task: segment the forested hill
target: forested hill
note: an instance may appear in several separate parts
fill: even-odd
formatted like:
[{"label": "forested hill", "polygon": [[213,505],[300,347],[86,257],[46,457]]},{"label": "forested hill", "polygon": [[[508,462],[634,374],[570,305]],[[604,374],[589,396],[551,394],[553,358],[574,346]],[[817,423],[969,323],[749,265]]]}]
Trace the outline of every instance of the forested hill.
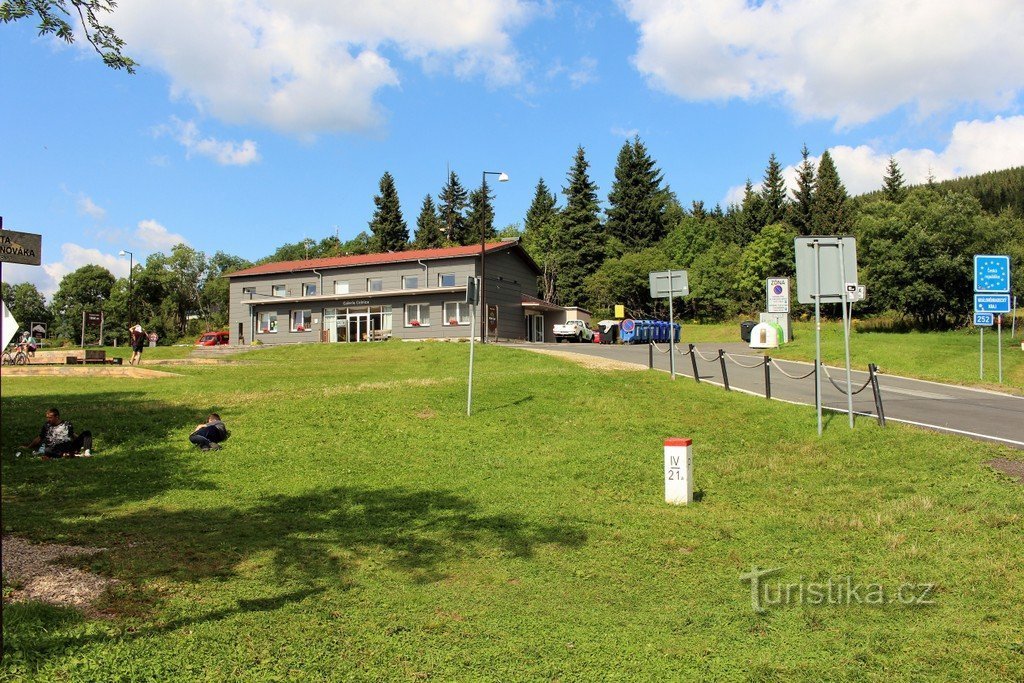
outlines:
[{"label": "forested hill", "polygon": [[[997,214],[1006,207],[1013,207],[1019,215],[1024,215],[1024,165],[1014,168],[996,171],[934,183],[935,188],[945,192],[965,192],[976,197],[987,212]],[[857,197],[857,201],[869,201],[880,198],[883,191],[879,190]]]}]

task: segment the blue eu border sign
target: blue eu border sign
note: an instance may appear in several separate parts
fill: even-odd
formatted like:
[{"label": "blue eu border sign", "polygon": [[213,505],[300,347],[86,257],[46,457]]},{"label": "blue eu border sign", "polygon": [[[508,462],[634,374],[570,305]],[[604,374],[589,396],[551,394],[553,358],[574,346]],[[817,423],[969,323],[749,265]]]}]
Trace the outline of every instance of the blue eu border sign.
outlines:
[{"label": "blue eu border sign", "polygon": [[1010,270],[1009,255],[974,255],[974,289],[976,293],[1010,293]]},{"label": "blue eu border sign", "polygon": [[974,325],[981,327],[994,325],[994,315],[991,313],[984,313],[974,312]]}]

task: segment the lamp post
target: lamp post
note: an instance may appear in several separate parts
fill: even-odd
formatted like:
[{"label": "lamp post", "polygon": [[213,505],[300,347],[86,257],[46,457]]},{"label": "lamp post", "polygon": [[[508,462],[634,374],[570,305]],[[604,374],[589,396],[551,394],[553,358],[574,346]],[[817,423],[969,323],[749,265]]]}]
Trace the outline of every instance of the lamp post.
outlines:
[{"label": "lamp post", "polygon": [[[481,237],[480,266],[480,307],[483,313],[481,317],[481,343],[486,343],[486,339],[488,319],[486,300],[486,293],[487,289],[485,273],[486,229],[486,222],[481,222]],[[485,193],[484,199],[486,199],[486,175],[497,175],[499,182],[508,182],[509,176],[503,172],[483,171],[481,191]]]},{"label": "lamp post", "polygon": [[129,325],[135,324],[136,322],[133,318],[133,253],[126,250],[120,250],[119,256],[129,255],[130,261],[128,303]]}]

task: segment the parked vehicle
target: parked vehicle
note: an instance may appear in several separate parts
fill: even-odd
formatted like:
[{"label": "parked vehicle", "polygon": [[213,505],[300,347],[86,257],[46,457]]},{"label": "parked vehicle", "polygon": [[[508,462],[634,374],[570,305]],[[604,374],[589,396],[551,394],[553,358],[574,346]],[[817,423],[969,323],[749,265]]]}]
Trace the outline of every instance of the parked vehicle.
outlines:
[{"label": "parked vehicle", "polygon": [[226,331],[220,331],[216,332],[208,332],[202,335],[196,342],[196,346],[210,346],[225,345],[229,344],[229,333]]},{"label": "parked vehicle", "polygon": [[579,342],[592,342],[594,337],[594,331],[590,326],[589,322],[581,320],[569,320],[562,324],[557,324],[553,326],[553,334],[556,342],[568,341]]}]

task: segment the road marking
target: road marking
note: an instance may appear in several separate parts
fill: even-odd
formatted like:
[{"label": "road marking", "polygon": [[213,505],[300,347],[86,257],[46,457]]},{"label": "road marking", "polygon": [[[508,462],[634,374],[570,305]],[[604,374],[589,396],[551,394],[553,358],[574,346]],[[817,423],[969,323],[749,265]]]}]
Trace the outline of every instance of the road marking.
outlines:
[{"label": "road marking", "polygon": [[880,385],[880,389],[885,393],[893,393],[927,399],[940,400],[953,400],[955,397],[947,395],[917,390],[884,386]]}]

